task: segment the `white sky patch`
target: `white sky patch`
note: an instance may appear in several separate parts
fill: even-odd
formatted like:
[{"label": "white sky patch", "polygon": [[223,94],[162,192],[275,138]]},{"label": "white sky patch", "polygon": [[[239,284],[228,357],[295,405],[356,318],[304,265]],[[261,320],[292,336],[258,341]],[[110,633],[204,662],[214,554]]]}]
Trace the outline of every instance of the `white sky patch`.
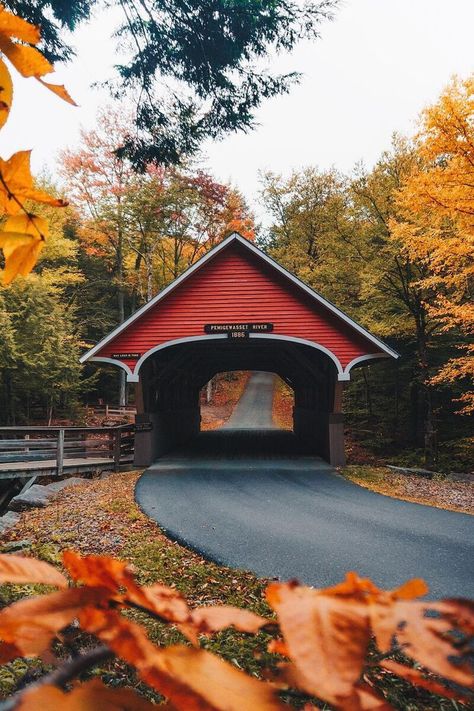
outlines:
[{"label": "white sky patch", "polygon": [[[287,95],[267,101],[257,113],[258,128],[251,133],[231,135],[219,143],[209,143],[204,147],[209,168],[217,178],[239,188],[257,213],[257,218],[266,221],[262,208],[258,204],[258,171],[269,170],[287,175],[294,169],[310,165],[348,171],[361,159],[370,167],[383,150],[389,148],[392,132],[413,133],[419,110],[435,100],[452,75],[466,76],[474,70],[472,31],[474,24],[474,1],[470,0],[346,0],[332,23],[322,24],[320,41],[302,44],[289,56],[277,57],[271,70],[281,72],[297,70],[303,73],[302,82]],[[54,178],[57,154],[62,147],[77,145],[80,126],[93,127],[98,107],[108,102],[107,91],[90,89],[91,83],[110,77],[113,64],[121,60],[114,56],[113,43],[109,38],[115,23],[110,16],[101,16],[74,34],[73,43],[77,50],[76,59],[45,79],[65,85],[80,107],[75,108],[61,101],[33,79],[24,80],[13,71],[16,86],[11,117],[0,134],[0,153],[5,159],[19,149],[33,148],[33,168],[37,172],[46,167]]]}]

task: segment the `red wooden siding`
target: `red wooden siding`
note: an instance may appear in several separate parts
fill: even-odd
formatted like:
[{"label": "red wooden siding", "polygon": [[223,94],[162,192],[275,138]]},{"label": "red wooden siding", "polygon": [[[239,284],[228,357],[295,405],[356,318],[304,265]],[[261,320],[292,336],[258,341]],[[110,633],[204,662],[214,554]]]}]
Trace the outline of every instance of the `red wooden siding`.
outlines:
[{"label": "red wooden siding", "polygon": [[[339,359],[343,367],[356,357],[377,352],[377,347],[324,307],[311,298],[285,277],[237,243],[231,243],[149,310],[131,324],[95,354],[99,357],[110,357],[114,353],[128,352],[144,354],[151,348],[164,342],[185,337],[204,335],[204,323],[245,322],[270,322],[274,324],[273,334],[296,337],[313,341],[331,350]],[[130,359],[125,362],[133,369],[136,362]]]}]

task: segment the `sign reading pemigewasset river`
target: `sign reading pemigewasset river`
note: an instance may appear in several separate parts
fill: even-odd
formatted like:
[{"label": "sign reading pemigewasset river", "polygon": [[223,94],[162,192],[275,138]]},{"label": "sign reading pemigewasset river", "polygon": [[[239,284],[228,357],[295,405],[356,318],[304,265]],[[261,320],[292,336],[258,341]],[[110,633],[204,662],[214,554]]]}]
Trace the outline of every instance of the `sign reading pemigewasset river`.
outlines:
[{"label": "sign reading pemigewasset river", "polygon": [[238,331],[253,332],[269,332],[273,330],[273,323],[223,323],[219,324],[204,324],[204,331],[209,334],[214,333],[230,333]]}]

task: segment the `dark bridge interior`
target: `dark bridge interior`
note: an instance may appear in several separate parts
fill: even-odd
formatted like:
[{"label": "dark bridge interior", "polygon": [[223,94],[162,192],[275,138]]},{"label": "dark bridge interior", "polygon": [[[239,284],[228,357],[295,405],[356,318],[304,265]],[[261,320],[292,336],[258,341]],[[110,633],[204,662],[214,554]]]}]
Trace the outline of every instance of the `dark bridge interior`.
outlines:
[{"label": "dark bridge interior", "polygon": [[[331,448],[331,428],[342,428],[335,365],[326,354],[314,348],[285,340],[260,338],[256,339],[246,338],[238,342],[233,339],[222,339],[188,342],[159,350],[145,361],[140,372],[142,402],[137,415],[136,464],[148,464],[171,450],[182,449],[192,440],[194,445],[200,429],[200,413],[199,394],[202,387],[217,373],[236,370],[264,371],[278,374],[294,390],[294,435],[291,446],[304,453],[317,454],[328,460],[335,460]],[[230,440],[231,432],[210,435],[206,433],[200,436],[199,446],[218,452],[224,448],[227,453],[256,446],[259,450],[279,447],[283,439],[275,434],[266,433],[266,443],[260,435],[258,443],[254,436],[240,434],[238,439]],[[285,448],[290,441],[287,436]]]}]

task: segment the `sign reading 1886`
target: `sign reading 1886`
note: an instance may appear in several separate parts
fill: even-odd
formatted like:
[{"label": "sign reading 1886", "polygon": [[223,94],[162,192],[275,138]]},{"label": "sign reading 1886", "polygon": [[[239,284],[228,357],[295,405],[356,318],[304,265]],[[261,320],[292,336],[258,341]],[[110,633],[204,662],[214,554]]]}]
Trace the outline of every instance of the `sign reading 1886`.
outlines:
[{"label": "sign reading 1886", "polygon": [[205,324],[204,329],[205,333],[212,334],[227,334],[229,338],[235,339],[240,338],[248,338],[249,333],[268,332],[273,330],[273,323],[224,323],[222,324]]}]

